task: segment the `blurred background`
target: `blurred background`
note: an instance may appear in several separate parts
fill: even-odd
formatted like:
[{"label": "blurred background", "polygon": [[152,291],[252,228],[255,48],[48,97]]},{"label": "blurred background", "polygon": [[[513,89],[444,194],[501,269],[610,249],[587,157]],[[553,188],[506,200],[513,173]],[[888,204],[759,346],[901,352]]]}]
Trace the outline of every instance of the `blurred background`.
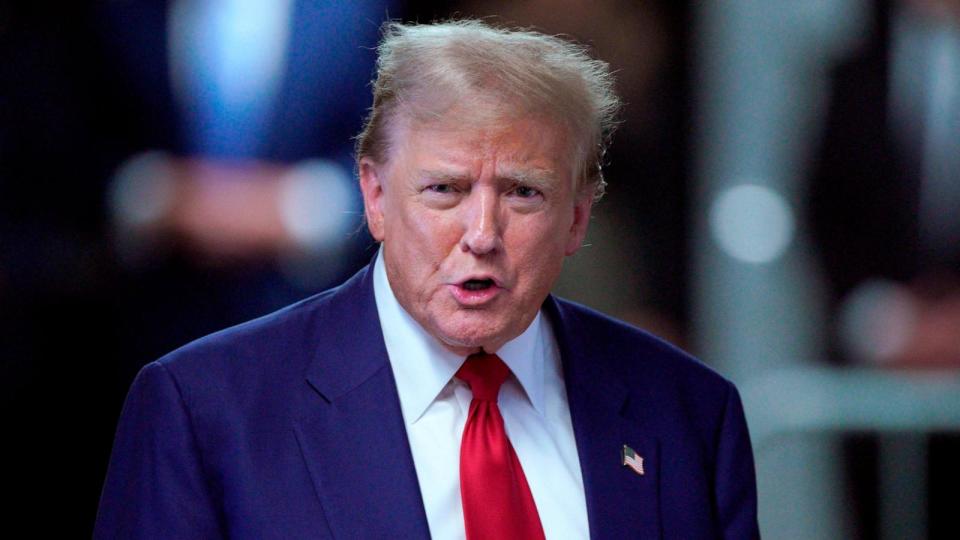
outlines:
[{"label": "blurred background", "polygon": [[126,0],[61,2],[0,3],[0,385],[7,523],[72,536],[89,536],[116,422],[127,387],[141,366],[196,337],[262,314],[338,283],[366,263],[375,251],[363,225],[350,152],[367,107],[379,25],[386,19],[429,21],[459,14],[573,36],[613,65],[627,107],[606,168],[608,195],[596,207],[587,247],[569,261],[558,292],[660,334],[692,351],[736,382],[743,395],[758,468],[761,528],[766,538],[960,538],[960,516],[954,491],[960,482],[960,268],[960,0],[707,0],[347,1],[291,0]]}]

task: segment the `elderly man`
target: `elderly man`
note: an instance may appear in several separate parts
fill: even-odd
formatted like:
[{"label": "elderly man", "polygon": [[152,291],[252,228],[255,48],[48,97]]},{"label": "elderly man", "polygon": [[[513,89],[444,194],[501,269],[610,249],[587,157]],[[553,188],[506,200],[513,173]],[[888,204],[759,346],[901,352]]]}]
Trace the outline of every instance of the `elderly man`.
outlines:
[{"label": "elderly man", "polygon": [[593,202],[604,186],[599,164],[618,104],[606,65],[589,58],[580,47],[539,33],[496,29],[474,20],[430,25],[388,25],[380,48],[373,109],[357,144],[358,168],[368,227],[381,248],[372,263],[345,284],[264,318],[203,338],[145,367],[132,387],[122,416],[97,522],[96,537],[383,538],[752,538],[758,536],[752,456],[741,406],[734,386],[684,353],[639,330],[549,295],[564,259],[581,247]]}]

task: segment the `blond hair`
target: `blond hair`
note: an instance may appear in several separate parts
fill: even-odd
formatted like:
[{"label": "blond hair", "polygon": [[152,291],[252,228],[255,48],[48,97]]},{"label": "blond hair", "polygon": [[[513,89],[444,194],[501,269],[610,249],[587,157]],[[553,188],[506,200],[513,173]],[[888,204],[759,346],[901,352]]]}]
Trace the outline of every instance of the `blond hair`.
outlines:
[{"label": "blond hair", "polygon": [[478,20],[457,20],[428,24],[386,23],[379,46],[376,77],[373,83],[373,104],[364,126],[356,141],[356,159],[367,157],[384,163],[389,155],[390,142],[388,129],[399,113],[413,119],[442,118],[444,112],[456,105],[475,104],[474,114],[490,114],[501,119],[518,112],[543,115],[566,125],[573,141],[575,156],[575,178],[579,189],[592,189],[597,200],[603,194],[605,183],[602,173],[603,157],[616,123],[620,102],[613,89],[613,79],[607,64],[588,55],[585,47],[560,38],[529,30],[496,28]]}]

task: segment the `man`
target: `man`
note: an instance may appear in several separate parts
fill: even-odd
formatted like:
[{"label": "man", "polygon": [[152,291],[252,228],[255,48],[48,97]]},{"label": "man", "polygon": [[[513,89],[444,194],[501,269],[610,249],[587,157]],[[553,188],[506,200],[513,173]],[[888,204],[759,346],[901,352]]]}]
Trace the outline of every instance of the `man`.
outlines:
[{"label": "man", "polygon": [[741,406],[734,386],[680,351],[640,331],[549,295],[565,257],[577,251],[586,233],[592,202],[603,186],[599,164],[618,104],[606,65],[590,59],[579,47],[542,34],[494,29],[474,20],[421,26],[389,25],[380,46],[373,110],[358,140],[358,168],[368,227],[382,247],[372,263],[344,285],[266,317],[199,340],[144,368],[132,388],[122,416],[95,532],[96,537],[390,538],[757,538],[753,463]]}]

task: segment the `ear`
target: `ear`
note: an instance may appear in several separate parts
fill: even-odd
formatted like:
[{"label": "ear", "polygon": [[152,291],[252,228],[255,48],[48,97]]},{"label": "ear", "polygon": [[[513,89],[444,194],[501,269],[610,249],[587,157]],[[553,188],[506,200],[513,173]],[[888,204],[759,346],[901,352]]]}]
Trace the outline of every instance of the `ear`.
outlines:
[{"label": "ear", "polygon": [[359,162],[359,173],[360,187],[363,197],[365,217],[371,236],[380,243],[384,238],[384,226],[383,205],[384,201],[382,176],[384,167],[377,165],[370,157],[363,157]]},{"label": "ear", "polygon": [[574,217],[568,235],[567,244],[565,250],[565,255],[570,256],[577,252],[582,245],[586,235],[593,203],[594,201],[592,190],[584,190],[584,192],[578,194],[573,207]]}]

